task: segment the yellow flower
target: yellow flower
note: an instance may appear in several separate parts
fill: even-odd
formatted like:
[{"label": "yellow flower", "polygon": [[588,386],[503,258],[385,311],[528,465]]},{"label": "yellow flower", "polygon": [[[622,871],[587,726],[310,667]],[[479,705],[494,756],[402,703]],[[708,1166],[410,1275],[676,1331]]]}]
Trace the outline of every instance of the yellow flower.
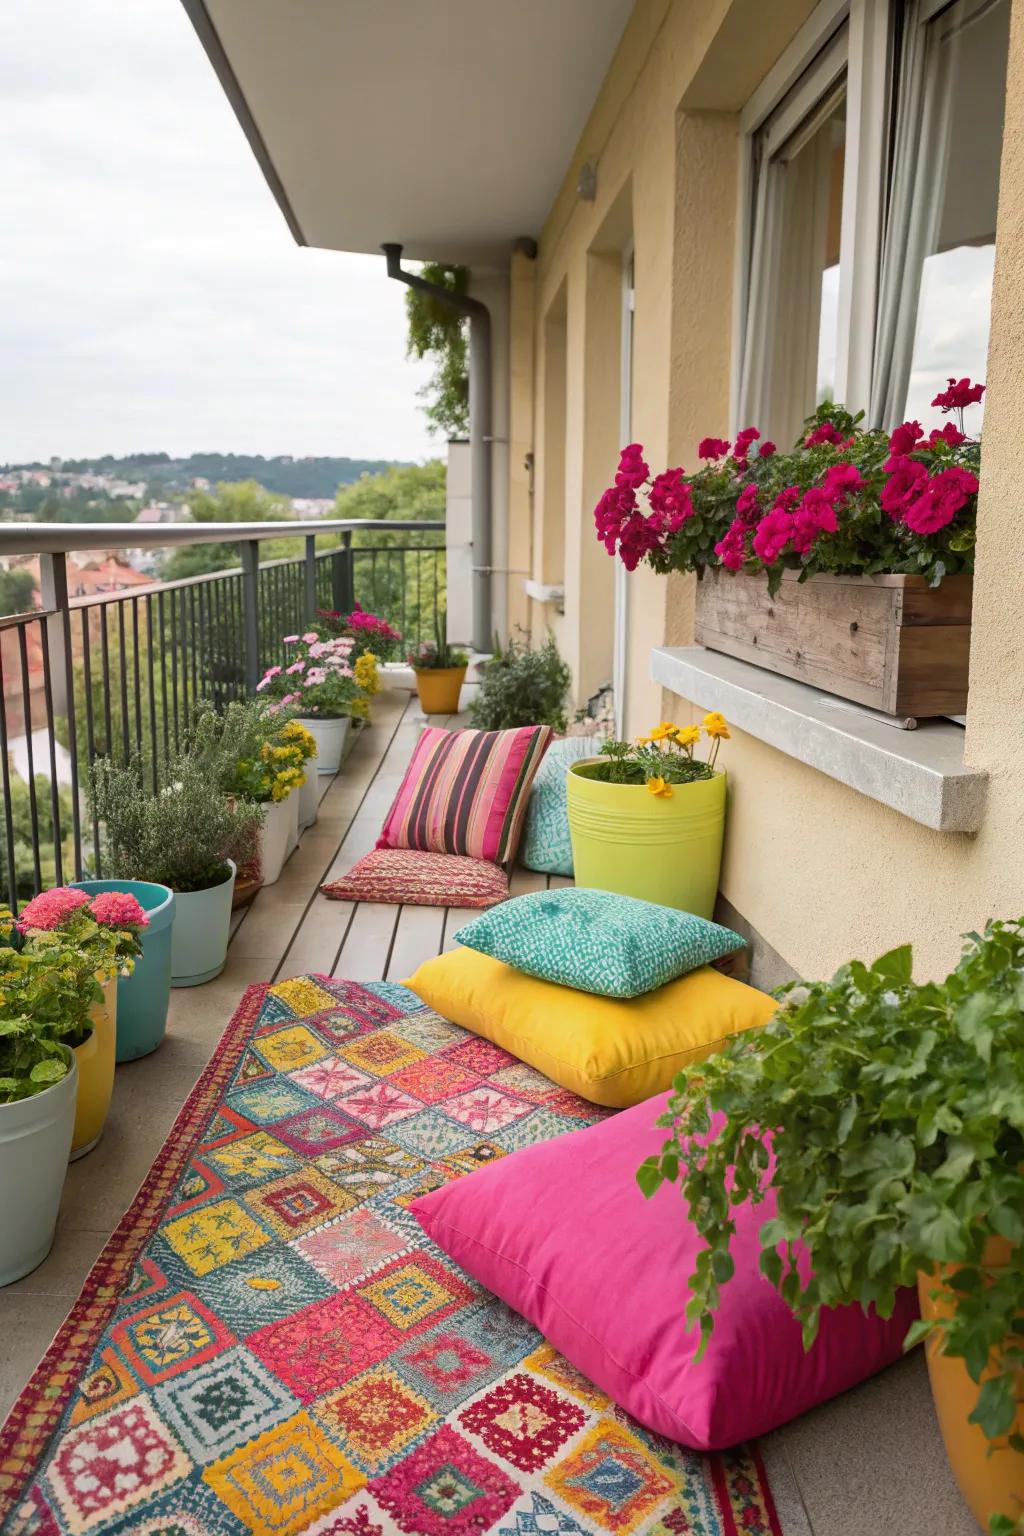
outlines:
[{"label": "yellow flower", "polygon": [[646,736],[641,736],[636,739],[636,744],[639,746],[644,746],[650,744],[652,740],[652,736],[648,735]]},{"label": "yellow flower", "polygon": [[667,798],[673,796],[673,790],[671,785],[667,783],[663,777],[657,776],[649,778],[646,782],[646,787],[651,794],[657,797]]},{"label": "yellow flower", "polygon": [[376,654],[370,651],[364,651],[354,663],[353,672],[356,683],[367,695],[372,696],[378,692],[380,687]]},{"label": "yellow flower", "polygon": [[669,722],[663,722],[653,729],[650,734],[650,741],[655,742],[664,740],[673,736],[676,729],[675,725]]},{"label": "yellow flower", "polygon": [[675,739],[678,744],[683,747],[691,746],[697,743],[700,738],[700,727],[693,725],[686,725],[678,728],[675,733]]},{"label": "yellow flower", "polygon": [[730,739],[730,731],[725,717],[719,712],[709,712],[703,719],[703,726],[708,735],[713,738]]}]

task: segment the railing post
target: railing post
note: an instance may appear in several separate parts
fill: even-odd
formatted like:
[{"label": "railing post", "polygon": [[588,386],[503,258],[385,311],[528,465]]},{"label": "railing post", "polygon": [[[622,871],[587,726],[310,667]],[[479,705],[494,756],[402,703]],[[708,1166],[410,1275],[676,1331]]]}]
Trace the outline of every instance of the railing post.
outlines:
[{"label": "railing post", "polygon": [[347,615],[353,610],[355,604],[354,581],[354,567],[351,530],[344,530],[341,535],[341,546],[332,557],[332,600],[335,611]]},{"label": "railing post", "polygon": [[[51,736],[51,743],[55,742],[55,719],[59,713],[67,718],[69,764],[71,781],[72,822],[75,879],[82,877],[82,858],[78,769],[77,735],[74,690],[74,671],[67,576],[66,553],[40,553],[40,597],[46,616],[46,640],[50,666],[52,711],[47,723]],[[54,841],[58,844],[62,832],[54,816]],[[55,864],[60,872],[59,858]]]},{"label": "railing post", "polygon": [[304,600],[307,621],[311,623],[315,616],[317,608],[317,600],[316,583],[317,579],[316,562],[316,535],[308,535],[305,539]]},{"label": "railing post", "polygon": [[261,675],[258,602],[259,549],[258,539],[241,542],[240,547],[242,579],[244,620],[243,624],[246,692],[251,696],[255,694]]}]

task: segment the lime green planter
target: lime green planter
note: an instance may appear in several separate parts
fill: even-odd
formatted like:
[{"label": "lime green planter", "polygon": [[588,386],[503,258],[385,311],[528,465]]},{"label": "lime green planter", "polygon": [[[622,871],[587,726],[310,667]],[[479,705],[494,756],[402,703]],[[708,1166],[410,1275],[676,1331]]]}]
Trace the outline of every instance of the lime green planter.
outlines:
[{"label": "lime green planter", "polygon": [[576,884],[620,893],[693,913],[706,919],[712,919],[719,880],[726,806],[726,774],[718,771],[712,779],[673,786],[672,796],[654,796],[645,786],[610,784],[593,776],[599,760],[588,759],[572,764],[567,777],[567,800]]}]

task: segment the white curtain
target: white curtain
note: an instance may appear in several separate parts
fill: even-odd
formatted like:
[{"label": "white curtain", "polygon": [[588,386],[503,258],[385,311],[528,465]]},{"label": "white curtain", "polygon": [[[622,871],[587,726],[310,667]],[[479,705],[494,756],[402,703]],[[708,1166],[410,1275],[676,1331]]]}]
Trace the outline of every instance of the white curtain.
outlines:
[{"label": "white curtain", "polygon": [[944,197],[953,106],[954,48],[935,25],[923,22],[921,0],[907,0],[897,86],[897,114],[894,132],[893,169],[883,239],[868,419],[870,426],[892,428],[903,419],[911,373],[924,261],[935,250]]}]

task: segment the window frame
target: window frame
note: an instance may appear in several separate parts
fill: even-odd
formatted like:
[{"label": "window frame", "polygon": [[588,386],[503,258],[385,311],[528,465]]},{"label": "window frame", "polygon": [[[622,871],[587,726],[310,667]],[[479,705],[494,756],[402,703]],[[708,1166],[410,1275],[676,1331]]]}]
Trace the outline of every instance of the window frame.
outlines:
[{"label": "window frame", "polygon": [[[758,148],[768,130],[766,159],[785,142],[845,74],[846,123],[837,328],[836,398],[856,409],[867,409],[871,382],[884,205],[888,176],[896,6],[889,0],[821,0],[741,112],[733,336],[730,403],[731,431],[749,424],[739,421],[752,274]],[[937,8],[949,0],[933,0]]]}]

